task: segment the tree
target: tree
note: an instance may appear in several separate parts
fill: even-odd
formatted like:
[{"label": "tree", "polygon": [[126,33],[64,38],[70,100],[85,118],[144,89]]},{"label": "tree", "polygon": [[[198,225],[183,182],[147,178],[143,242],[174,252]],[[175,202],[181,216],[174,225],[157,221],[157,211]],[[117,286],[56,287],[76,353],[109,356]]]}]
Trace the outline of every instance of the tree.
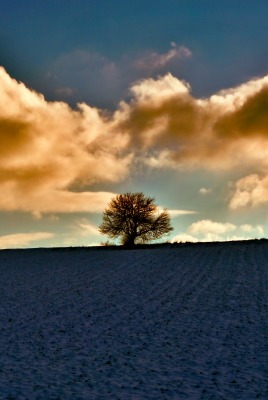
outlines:
[{"label": "tree", "polygon": [[130,247],[140,243],[146,243],[152,240],[158,239],[162,236],[167,234],[173,230],[170,223],[170,218],[166,208],[161,212],[158,211],[158,207],[154,203],[154,198],[147,197],[142,193],[128,193],[124,194],[121,194],[112,199],[103,213],[103,220],[99,228],[99,231],[111,238],[121,237],[122,244]]}]

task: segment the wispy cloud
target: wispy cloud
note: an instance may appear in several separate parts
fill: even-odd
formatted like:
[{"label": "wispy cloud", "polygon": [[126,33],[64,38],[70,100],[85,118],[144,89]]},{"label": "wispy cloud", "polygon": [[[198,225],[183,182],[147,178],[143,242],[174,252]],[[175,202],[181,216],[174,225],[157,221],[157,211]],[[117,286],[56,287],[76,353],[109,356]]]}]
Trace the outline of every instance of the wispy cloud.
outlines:
[{"label": "wispy cloud", "polygon": [[99,236],[101,235],[97,226],[89,222],[88,220],[84,219],[83,220],[78,222],[77,227],[77,231],[80,236],[87,236],[92,235]]},{"label": "wispy cloud", "polygon": [[0,247],[1,249],[10,248],[16,248],[25,247],[31,245],[32,242],[38,241],[38,242],[43,240],[50,239],[54,237],[54,233],[44,232],[37,232],[33,233],[21,233],[2,236],[0,236]]},{"label": "wispy cloud", "polygon": [[143,57],[139,59],[134,62],[135,67],[142,70],[147,70],[152,71],[161,69],[168,66],[171,61],[177,60],[190,57],[192,53],[189,49],[184,46],[177,46],[176,42],[171,42],[171,47],[168,51],[164,53],[152,52],[146,53]]},{"label": "wispy cloud", "polygon": [[199,189],[199,193],[204,196],[205,196],[209,195],[212,191],[212,189],[210,188],[205,188],[203,187]]},{"label": "wispy cloud", "polygon": [[179,70],[180,66],[183,62],[191,57],[192,53],[187,47],[178,45],[173,41],[166,52],[160,53],[153,50],[147,50],[141,53],[124,54],[113,59],[93,51],[85,49],[76,49],[69,53],[61,54],[51,65],[47,66],[49,72],[45,74],[45,90],[54,98],[66,101],[75,102],[83,100],[88,103],[97,105],[101,107],[114,107],[128,92],[128,88],[135,82],[149,75],[154,76],[167,73],[171,70]]},{"label": "wispy cloud", "polygon": [[196,211],[184,210],[169,209],[167,210],[171,218],[172,216],[172,218],[177,217],[183,215],[195,214],[197,213]]},{"label": "wispy cloud", "polygon": [[65,246],[95,246],[100,245],[101,239],[101,235],[97,226],[86,218],[81,218],[76,221],[71,225],[68,233],[65,237],[63,242]]}]

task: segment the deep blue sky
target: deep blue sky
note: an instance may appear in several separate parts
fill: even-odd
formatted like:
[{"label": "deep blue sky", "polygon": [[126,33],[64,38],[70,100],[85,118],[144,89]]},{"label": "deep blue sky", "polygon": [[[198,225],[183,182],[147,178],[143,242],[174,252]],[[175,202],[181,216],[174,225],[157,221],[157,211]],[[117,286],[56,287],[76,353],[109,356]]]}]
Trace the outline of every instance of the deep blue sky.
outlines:
[{"label": "deep blue sky", "polygon": [[[145,51],[166,52],[172,41],[189,48],[194,54],[186,64],[174,66],[172,72],[185,79],[191,84],[193,92],[200,96],[208,95],[219,89],[232,86],[246,80],[251,77],[266,74],[268,59],[267,32],[268,4],[266,0],[253,1],[247,0],[225,1],[205,0],[191,0],[179,1],[171,0],[137,1],[105,0],[100,1],[76,0],[21,1],[17,0],[9,1],[3,0],[1,4],[0,27],[0,61],[12,76],[45,93],[51,98],[60,98],[53,93],[56,84],[46,79],[46,73],[52,69],[57,73],[58,84],[65,83],[71,73],[66,74],[54,66],[58,58],[79,49],[119,63],[127,57],[132,58]],[[79,66],[74,61],[72,67],[72,85],[82,92],[76,94],[75,100],[94,101],[90,93],[90,85],[87,86],[87,92],[83,93],[79,79]],[[125,90],[133,77],[130,75],[121,86],[113,89],[115,102],[125,95]],[[101,93],[97,102],[101,105],[110,106]],[[93,76],[97,73],[94,68],[86,74]],[[83,75],[81,79],[91,79]],[[111,103],[114,96],[109,96]]]}]

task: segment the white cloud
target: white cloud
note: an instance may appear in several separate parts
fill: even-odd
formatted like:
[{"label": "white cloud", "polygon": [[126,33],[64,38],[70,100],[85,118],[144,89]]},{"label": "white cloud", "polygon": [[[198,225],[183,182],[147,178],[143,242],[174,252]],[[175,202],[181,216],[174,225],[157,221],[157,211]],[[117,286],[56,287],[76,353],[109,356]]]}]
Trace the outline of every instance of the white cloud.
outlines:
[{"label": "white cloud", "polygon": [[176,242],[180,243],[192,242],[194,243],[200,241],[195,237],[186,233],[181,233],[172,238],[171,243],[175,243]]},{"label": "white cloud", "polygon": [[156,80],[149,78],[138,82],[131,87],[131,92],[134,96],[136,103],[148,104],[148,103],[152,104],[155,102],[156,104],[169,98],[176,95],[184,95],[190,92],[190,87],[187,83],[176,78],[169,73],[164,76],[160,77]]},{"label": "white cloud", "polygon": [[243,232],[244,232],[252,234],[256,234],[257,236],[265,234],[264,233],[264,229],[262,225],[253,226],[249,224],[244,224],[239,227],[239,229]]},{"label": "white cloud", "polygon": [[212,189],[210,188],[206,188],[202,187],[201,189],[200,187],[199,193],[204,196],[205,196],[211,193],[212,191]]},{"label": "white cloud", "polygon": [[191,234],[204,234],[208,235],[209,233],[210,235],[217,234],[215,235],[223,234],[236,230],[236,226],[230,223],[222,223],[216,222],[209,220],[202,220],[191,224],[187,231]]},{"label": "white cloud", "polygon": [[191,214],[195,214],[197,213],[196,211],[184,210],[169,209],[167,210],[170,216],[171,217],[173,218],[178,216]]},{"label": "white cloud", "polygon": [[[169,212],[170,217],[174,218],[182,215],[195,214],[198,212],[190,210],[172,209],[167,209],[168,214]],[[163,212],[166,208],[161,206],[158,206],[157,208],[159,212]]]},{"label": "white cloud", "polygon": [[240,226],[228,223],[222,223],[209,220],[202,220],[194,223],[190,225],[187,229],[185,233],[181,233],[175,236],[172,240],[172,242],[202,242],[225,241],[243,240],[259,238],[263,237],[264,233],[264,229],[262,225],[258,225],[254,226],[249,224],[244,224]]},{"label": "white cloud", "polygon": [[91,242],[87,245],[90,247],[94,247],[101,246],[103,245],[99,242]]}]

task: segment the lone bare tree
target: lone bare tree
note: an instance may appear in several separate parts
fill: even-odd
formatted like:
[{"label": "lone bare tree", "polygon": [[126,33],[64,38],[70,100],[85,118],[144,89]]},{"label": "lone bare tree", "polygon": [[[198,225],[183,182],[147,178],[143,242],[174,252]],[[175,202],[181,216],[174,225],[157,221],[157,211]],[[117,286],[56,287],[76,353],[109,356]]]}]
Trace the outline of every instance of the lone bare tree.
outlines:
[{"label": "lone bare tree", "polygon": [[148,242],[159,238],[167,234],[173,230],[170,223],[170,218],[167,210],[159,211],[157,206],[154,203],[154,198],[147,197],[142,193],[128,193],[124,194],[121,194],[112,199],[103,213],[103,220],[99,228],[99,231],[111,238],[121,237],[121,244],[131,247],[135,244]]}]

